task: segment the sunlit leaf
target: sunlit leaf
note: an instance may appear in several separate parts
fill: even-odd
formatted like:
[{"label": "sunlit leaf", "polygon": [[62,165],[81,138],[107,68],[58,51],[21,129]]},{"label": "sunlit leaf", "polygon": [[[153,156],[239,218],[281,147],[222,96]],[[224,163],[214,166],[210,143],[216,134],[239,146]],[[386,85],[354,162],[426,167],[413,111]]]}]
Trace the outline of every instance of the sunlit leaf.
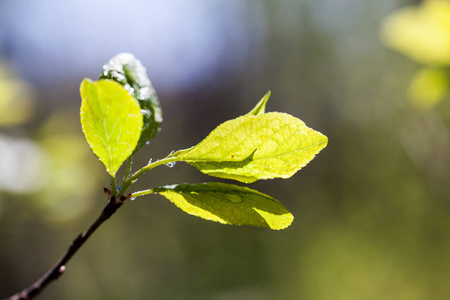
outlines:
[{"label": "sunlit leaf", "polygon": [[94,82],[86,78],[82,83],[80,91],[82,99],[81,112],[81,120],[83,131],[89,144],[93,151],[106,167],[108,173],[113,176],[122,164],[131,154],[135,148],[140,137],[143,123],[142,116],[139,105],[132,95],[122,86],[118,83],[110,80],[101,80]]},{"label": "sunlit leaf", "polygon": [[269,196],[252,189],[229,184],[219,183],[204,183],[202,184],[183,184],[156,188],[152,190],[166,197],[177,206],[187,213],[201,218],[226,224],[239,225],[247,225],[258,226],[277,230],[287,228],[292,222],[294,217],[281,203]]},{"label": "sunlit leaf", "polygon": [[146,70],[142,63],[131,54],[129,53],[122,53],[113,57],[103,68],[101,79],[111,79],[119,83],[135,97],[139,102],[144,121],[141,135],[135,151],[139,150],[143,146],[159,132],[162,120],[162,114],[158,98],[154,89],[147,75]]},{"label": "sunlit leaf", "polygon": [[201,142],[192,148],[175,153],[179,160],[185,161],[206,174],[222,178],[232,179],[247,183],[253,182],[260,179],[283,178],[288,178],[311,161],[319,151],[327,145],[327,137],[308,127],[300,120],[288,114],[275,112],[256,115],[246,115],[223,123],[214,130]]}]

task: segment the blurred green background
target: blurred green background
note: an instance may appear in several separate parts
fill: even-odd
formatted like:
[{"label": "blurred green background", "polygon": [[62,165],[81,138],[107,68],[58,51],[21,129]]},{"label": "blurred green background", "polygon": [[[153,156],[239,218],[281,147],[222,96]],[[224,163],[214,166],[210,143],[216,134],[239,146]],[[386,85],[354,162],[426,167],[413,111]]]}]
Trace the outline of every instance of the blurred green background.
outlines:
[{"label": "blurred green background", "polygon": [[[97,217],[107,200],[102,191],[108,184],[108,176],[82,136],[79,120],[79,84],[84,77],[97,79],[103,64],[118,52],[131,52],[143,62],[160,98],[164,119],[161,133],[138,153],[134,168],[178,150],[196,144],[220,123],[248,112],[269,89],[273,93],[266,110],[288,112],[329,137],[329,145],[305,168],[290,179],[263,181],[249,185],[280,200],[296,216],[292,226],[279,232],[259,228],[227,226],[186,215],[161,196],[151,195],[127,203],[98,230],[68,265],[65,275],[46,289],[41,299],[300,299],[304,300],[341,299],[448,299],[450,295],[450,105],[448,86],[450,47],[450,1],[411,1],[401,0],[357,1],[353,0],[249,1],[228,0],[114,1],[1,0],[0,5],[0,295],[1,299],[31,284],[45,272],[66,249],[71,241]],[[180,162],[172,168],[161,167],[140,179],[135,190],[167,184],[217,181]]]}]

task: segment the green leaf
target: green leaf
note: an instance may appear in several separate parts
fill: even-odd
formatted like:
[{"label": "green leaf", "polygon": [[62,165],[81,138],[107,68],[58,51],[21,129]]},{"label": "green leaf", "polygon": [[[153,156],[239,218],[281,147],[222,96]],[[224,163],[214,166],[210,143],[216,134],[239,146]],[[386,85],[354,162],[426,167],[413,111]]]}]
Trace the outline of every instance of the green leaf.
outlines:
[{"label": "green leaf", "polygon": [[223,123],[214,130],[201,142],[192,148],[180,151],[173,155],[178,155],[178,160],[184,161],[195,167],[205,174],[222,178],[237,180],[246,183],[250,183],[260,179],[283,178],[289,178],[313,159],[317,153],[327,145],[327,137],[320,133],[308,127],[300,120],[288,114],[275,112],[257,115],[246,115]]},{"label": "green leaf", "polygon": [[138,104],[132,95],[128,93],[122,85],[110,80],[105,80],[93,81],[86,79],[82,82],[80,90],[82,99],[81,110],[81,122],[83,131],[89,144],[93,151],[104,165],[111,176],[115,176],[115,174],[122,164],[132,153],[135,148],[140,137],[143,123],[143,118]]},{"label": "green leaf", "polygon": [[252,189],[229,184],[219,183],[204,183],[202,184],[183,184],[156,188],[152,190],[166,197],[178,207],[187,213],[201,218],[226,224],[239,225],[247,225],[258,226],[277,230],[287,228],[292,222],[294,217],[280,202],[269,196]]},{"label": "green leaf", "polygon": [[119,83],[135,97],[138,101],[144,118],[144,122],[140,139],[136,148],[135,152],[143,146],[159,132],[162,121],[162,113],[157,95],[147,75],[146,70],[142,63],[131,54],[127,53],[122,53],[113,57],[107,64],[103,66],[103,70],[100,79],[110,79]]},{"label": "green leaf", "polygon": [[269,90],[264,96],[258,103],[258,104],[247,114],[250,115],[258,116],[265,113],[265,107],[269,98],[271,94],[271,93]]}]

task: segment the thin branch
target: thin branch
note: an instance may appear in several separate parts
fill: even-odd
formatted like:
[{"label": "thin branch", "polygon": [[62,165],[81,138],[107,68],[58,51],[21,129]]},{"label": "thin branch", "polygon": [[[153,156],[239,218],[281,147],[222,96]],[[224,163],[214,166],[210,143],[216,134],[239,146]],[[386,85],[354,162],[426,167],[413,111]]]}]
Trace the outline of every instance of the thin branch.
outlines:
[{"label": "thin branch", "polygon": [[53,281],[59,278],[63,274],[66,269],[66,265],[72,257],[82,246],[99,226],[108,219],[119,209],[127,198],[128,197],[122,196],[117,199],[111,195],[111,191],[105,188],[105,193],[110,194],[108,203],[103,210],[101,214],[85,233],[79,234],[72,242],[67,250],[51,269],[48,270],[42,277],[29,287],[4,300],[26,300],[34,298],[38,295]]}]

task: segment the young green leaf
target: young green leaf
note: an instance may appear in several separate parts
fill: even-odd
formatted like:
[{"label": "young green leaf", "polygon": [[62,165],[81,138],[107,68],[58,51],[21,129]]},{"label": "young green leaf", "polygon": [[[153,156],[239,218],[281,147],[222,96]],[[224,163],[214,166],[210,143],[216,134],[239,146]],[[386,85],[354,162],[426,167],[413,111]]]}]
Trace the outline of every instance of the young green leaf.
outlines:
[{"label": "young green leaf", "polygon": [[183,184],[156,188],[152,190],[166,197],[178,207],[187,213],[201,218],[226,224],[239,225],[247,225],[258,226],[277,230],[287,228],[292,222],[294,217],[280,202],[269,196],[252,189],[229,184],[219,183],[204,183],[202,184]]},{"label": "young green leaf", "polygon": [[82,99],[81,110],[81,122],[83,131],[89,144],[93,151],[104,165],[111,176],[115,176],[115,174],[122,164],[132,153],[135,148],[140,137],[143,123],[143,119],[139,105],[132,95],[122,86],[118,83],[110,80],[101,80],[94,82],[86,78],[82,83],[80,90]]},{"label": "young green leaf", "polygon": [[313,159],[317,153],[327,145],[327,137],[308,127],[300,120],[288,114],[275,112],[257,115],[246,115],[223,123],[214,130],[201,142],[192,148],[180,151],[173,155],[178,155],[178,160],[184,161],[195,167],[205,174],[222,178],[237,180],[246,183],[250,183],[260,179],[283,178],[289,178]]},{"label": "young green leaf", "polygon": [[271,94],[271,93],[269,90],[264,96],[257,104],[248,114],[249,115],[259,116],[260,115],[265,113],[265,107],[269,98]]},{"label": "young green leaf", "polygon": [[119,83],[135,97],[139,102],[144,123],[143,126],[141,136],[135,151],[139,150],[143,146],[159,132],[162,120],[162,114],[158,98],[154,89],[147,75],[146,70],[142,63],[131,54],[129,53],[122,53],[113,57],[107,64],[103,66],[103,70],[100,79],[110,79]]}]

